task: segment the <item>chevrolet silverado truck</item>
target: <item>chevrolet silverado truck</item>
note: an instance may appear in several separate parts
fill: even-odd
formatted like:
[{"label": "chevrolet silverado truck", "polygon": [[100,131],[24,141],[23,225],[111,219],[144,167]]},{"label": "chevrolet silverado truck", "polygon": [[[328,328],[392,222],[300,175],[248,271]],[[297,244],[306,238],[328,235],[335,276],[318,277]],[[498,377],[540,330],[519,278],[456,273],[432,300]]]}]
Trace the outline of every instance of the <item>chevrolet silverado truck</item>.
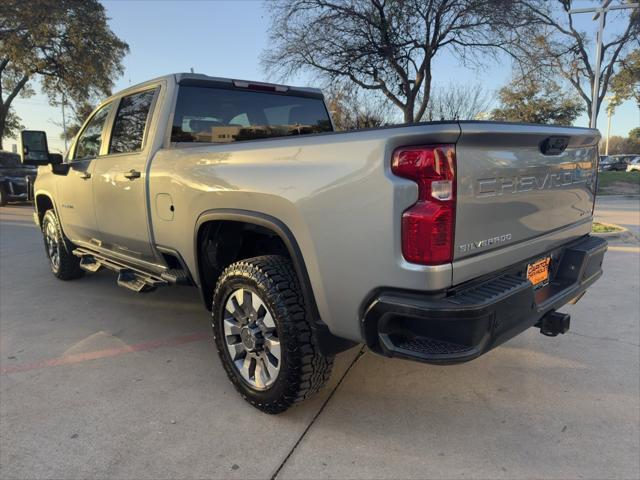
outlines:
[{"label": "chevrolet silverado truck", "polygon": [[116,271],[118,284],[139,293],[175,283],[196,286],[212,315],[213,339],[222,363],[233,385],[248,402],[267,413],[278,413],[318,391],[328,379],[335,354],[362,342],[378,354],[434,364],[452,364],[471,360],[533,326],[549,337],[568,331],[570,318],[556,309],[579,298],[601,275],[606,241],[590,236],[596,184],[599,134],[598,130],[540,125],[458,121],[421,123],[350,132],[335,132],[320,90],[181,73],[165,76],[125,90],[103,101],[86,121],[65,156],[49,153],[44,132],[22,131],[21,153],[24,163],[40,165],[35,187],[35,221],[41,228],[53,275],[65,281],[105,268]]}]

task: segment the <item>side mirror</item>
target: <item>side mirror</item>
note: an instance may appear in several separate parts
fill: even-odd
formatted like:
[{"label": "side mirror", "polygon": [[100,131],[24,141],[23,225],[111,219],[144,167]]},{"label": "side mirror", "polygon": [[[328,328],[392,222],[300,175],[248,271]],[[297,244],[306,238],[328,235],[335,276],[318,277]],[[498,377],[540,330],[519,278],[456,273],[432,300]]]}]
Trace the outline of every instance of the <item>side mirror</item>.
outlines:
[{"label": "side mirror", "polygon": [[26,130],[21,132],[21,146],[20,153],[22,164],[38,166],[41,165],[52,164],[53,162],[48,150],[48,146],[46,134],[44,131],[32,131]]},{"label": "side mirror", "polygon": [[49,154],[49,156],[52,172],[56,175],[60,175],[64,176],[67,175],[70,169],[70,163],[63,163],[63,156],[60,154]]},{"label": "side mirror", "polygon": [[49,154],[49,163],[53,166],[57,166],[63,164],[63,155],[61,154]]}]

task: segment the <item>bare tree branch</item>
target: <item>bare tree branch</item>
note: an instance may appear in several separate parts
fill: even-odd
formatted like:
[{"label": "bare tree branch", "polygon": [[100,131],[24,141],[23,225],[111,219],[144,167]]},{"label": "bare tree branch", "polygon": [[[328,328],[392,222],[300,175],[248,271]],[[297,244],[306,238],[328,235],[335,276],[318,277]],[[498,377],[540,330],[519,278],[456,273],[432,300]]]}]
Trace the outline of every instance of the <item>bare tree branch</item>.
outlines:
[{"label": "bare tree branch", "polygon": [[497,52],[510,43],[509,27],[522,21],[521,14],[524,10],[511,0],[397,0],[276,0],[268,4],[273,13],[270,34],[270,47],[263,54],[262,63],[268,72],[284,77],[306,70],[336,81],[349,81],[363,89],[380,92],[402,111],[405,122],[412,122],[423,117],[428,105],[433,74],[431,66],[435,57],[445,50],[460,57],[482,52]]},{"label": "bare tree branch", "polygon": [[[514,56],[518,60],[521,72],[528,71],[528,75],[535,75],[547,77],[560,76],[570,84],[586,105],[589,118],[592,114],[592,102],[597,101],[597,112],[606,95],[619,58],[627,52],[631,44],[640,37],[640,13],[622,10],[607,13],[605,19],[609,21],[609,30],[610,39],[602,43],[602,59],[600,71],[596,72],[588,53],[590,47],[587,35],[576,28],[573,17],[569,12],[571,8],[570,0],[518,0],[520,5],[528,11],[536,20],[538,25],[546,26],[542,31],[525,27],[521,29]],[[599,90],[593,100],[593,86],[597,75],[600,79]]]}]

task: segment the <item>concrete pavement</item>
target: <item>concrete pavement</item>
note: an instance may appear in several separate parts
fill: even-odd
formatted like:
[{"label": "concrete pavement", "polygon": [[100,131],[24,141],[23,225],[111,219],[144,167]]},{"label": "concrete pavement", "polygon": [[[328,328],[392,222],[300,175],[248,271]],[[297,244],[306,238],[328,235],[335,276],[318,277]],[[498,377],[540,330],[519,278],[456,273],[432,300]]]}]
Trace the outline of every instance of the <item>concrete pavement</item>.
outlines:
[{"label": "concrete pavement", "polygon": [[[640,249],[637,243],[613,244],[605,260],[605,275],[577,305],[563,309],[573,315],[570,334],[548,339],[533,329],[471,363],[450,367],[438,367],[382,358],[368,352],[358,357],[359,348],[341,354],[329,387],[312,400],[277,417],[262,414],[242,401],[228,382],[209,339],[209,318],[194,289],[174,287],[139,296],[117,287],[112,273],[104,272],[71,282],[59,282],[49,273],[39,233],[31,222],[29,206],[0,208],[0,478],[304,478],[640,478]],[[604,212],[601,220],[639,227],[637,204],[624,200],[599,202],[597,212]]]}]

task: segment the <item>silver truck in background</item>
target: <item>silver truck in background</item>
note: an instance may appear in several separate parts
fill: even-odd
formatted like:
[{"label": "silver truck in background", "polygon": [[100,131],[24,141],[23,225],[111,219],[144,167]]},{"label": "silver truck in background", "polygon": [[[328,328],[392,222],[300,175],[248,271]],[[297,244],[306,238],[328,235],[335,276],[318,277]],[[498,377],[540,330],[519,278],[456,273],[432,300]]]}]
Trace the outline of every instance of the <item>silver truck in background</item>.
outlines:
[{"label": "silver truck in background", "polygon": [[335,133],[320,90],[176,73],[132,87],[105,100],[86,121],[65,157],[49,154],[44,132],[22,132],[22,162],[40,166],[34,189],[35,220],[42,230],[53,274],[66,281],[105,267],[116,271],[119,285],[140,292],[176,283],[196,286],[211,313],[215,344],[230,380],[245,399],[265,412],[278,413],[320,389],[329,378],[334,354],[362,342],[376,353],[429,363],[448,364],[471,360],[534,325],[551,337],[569,329],[569,316],[556,311],[567,302],[576,301],[599,277],[607,242],[590,236],[596,182],[599,132],[592,129],[484,122],[435,122]]}]

